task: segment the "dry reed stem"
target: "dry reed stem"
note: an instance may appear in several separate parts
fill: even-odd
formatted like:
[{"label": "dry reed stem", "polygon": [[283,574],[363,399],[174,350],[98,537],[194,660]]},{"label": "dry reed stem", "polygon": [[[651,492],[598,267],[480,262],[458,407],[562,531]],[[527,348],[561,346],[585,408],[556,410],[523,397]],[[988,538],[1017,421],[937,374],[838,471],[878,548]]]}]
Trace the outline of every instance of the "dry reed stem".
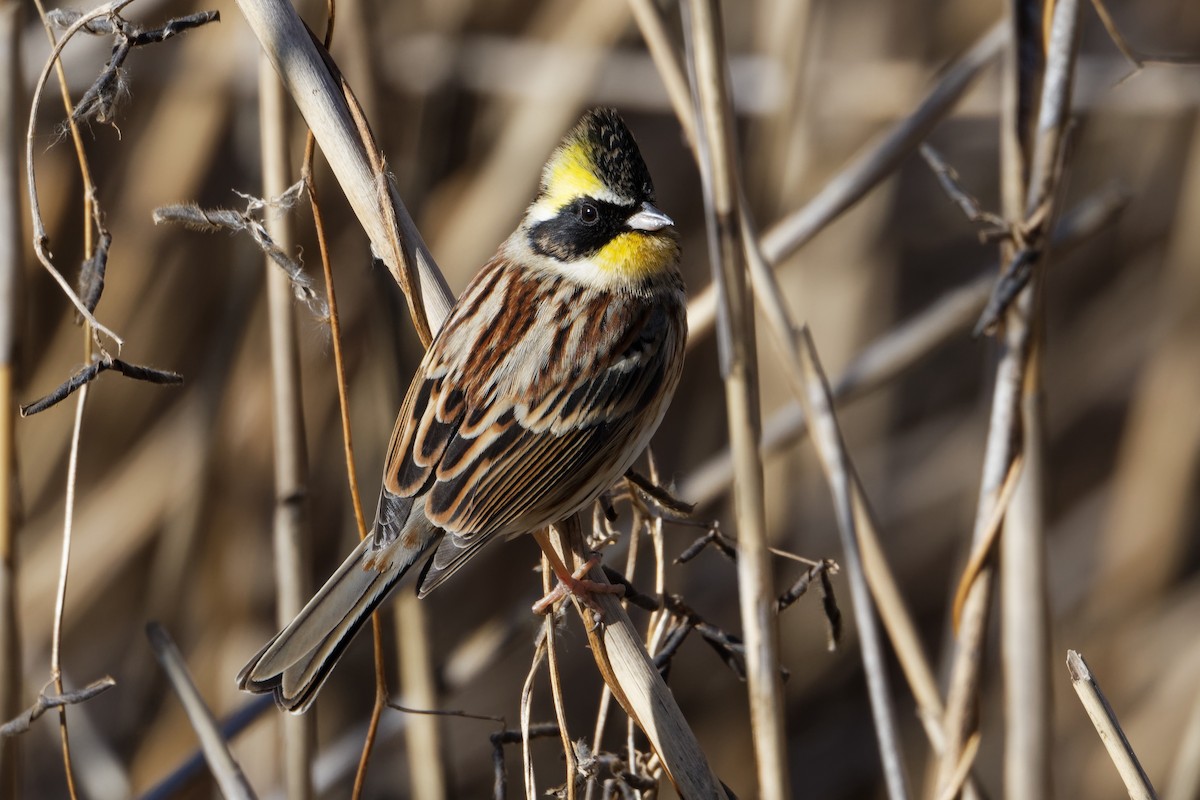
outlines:
[{"label": "dry reed stem", "polygon": [[695,103],[697,152],[702,181],[713,282],[718,288],[720,359],[726,394],[728,434],[735,465],[735,512],[738,535],[738,590],[745,647],[747,684],[759,795],[768,800],[783,800],[791,795],[786,743],[787,738],[780,673],[777,611],[768,548],[760,448],[761,424],[753,303],[747,284],[739,220],[739,194],[732,115],[729,103],[723,25],[716,0],[691,0],[681,6]]},{"label": "dry reed stem", "polygon": [[232,755],[213,716],[189,675],[185,661],[167,631],[159,624],[151,622],[146,625],[146,634],[155,655],[177,695],[199,740],[207,762],[220,790],[227,800],[254,800],[255,796],[239,765]]},{"label": "dry reed stem", "polygon": [[[1034,459],[1041,445],[1023,437],[1036,436],[1041,427],[1031,418],[1022,418],[1026,409],[1036,414],[1036,406],[1025,402],[1027,390],[1037,387],[1035,348],[1039,276],[1035,277],[1020,293],[1006,315],[1003,336],[1005,349],[997,369],[992,411],[973,541],[978,544],[987,532],[1005,478],[1018,452],[1027,448]],[[1037,252],[1040,271],[1048,245],[1046,233],[1053,221],[1055,201],[1061,180],[1061,164],[1075,61],[1079,13],[1079,0],[1060,0],[1055,6],[1032,152],[1017,245]],[[986,622],[989,615],[995,566],[980,568],[962,605],[962,623],[956,645],[944,726],[948,744],[939,762],[937,783],[941,791],[949,785],[970,735],[977,729],[977,709]],[[1048,690],[1035,687],[1045,666],[1033,663],[1038,645],[1032,640],[1045,638],[1046,614],[1044,603],[1037,602],[1045,587],[1031,587],[1024,582],[1008,591],[1032,594],[1015,612],[1021,621],[1034,626],[1034,632],[1009,645],[1025,648],[1023,680],[1035,682],[1032,692],[1022,692],[1020,710],[1010,707],[1010,723],[1025,726],[1010,744],[1020,747],[1022,767],[1034,771],[1028,790],[1038,795],[1047,782],[1048,761],[1029,749],[1032,743],[1047,742],[1043,708],[1027,708],[1040,697],[1043,704]],[[1041,504],[1035,487],[1019,488],[1014,492],[1025,504],[1016,516],[1022,523],[1015,534],[1024,540],[1015,550],[1029,557],[1043,547],[1040,526],[1036,525],[1040,512],[1029,506]],[[1001,171],[1011,185],[1022,171],[1010,164]],[[1028,577],[1041,580],[1045,570],[1035,565]],[[1006,155],[1011,162],[1021,150],[1011,143]],[[1006,204],[1014,203],[1014,188],[1007,188]],[[1005,116],[1011,124],[1021,124],[1017,113]],[[1026,480],[1041,473],[1036,466],[1026,472]],[[1023,141],[1019,127],[1009,143]],[[1034,714],[1026,720],[1013,720],[1011,715]],[[1020,93],[1012,90],[1009,99],[1016,103]],[[1022,79],[1021,87],[1036,81]]]},{"label": "dry reed stem", "polygon": [[[971,80],[997,53],[1003,40],[1003,24],[988,33],[929,95],[917,112],[882,138],[878,145],[855,161],[847,171],[856,177],[830,184],[830,190],[816,198],[824,204],[812,207],[825,209],[825,221],[812,229],[809,237],[847,208],[891,170],[907,150],[913,148],[970,84]],[[918,700],[922,720],[935,749],[940,749],[943,737],[933,721],[941,715],[940,696],[912,622],[906,611],[878,544],[860,487],[856,487],[855,510],[864,529],[864,559],[885,615],[884,619]],[[670,79],[679,69],[667,41],[661,17],[655,9],[635,0],[634,9],[652,53],[668,87],[676,83]],[[689,304],[689,325],[702,327],[710,323],[715,314],[706,310],[716,305],[702,294]],[[772,294],[773,277],[760,278],[768,269],[751,271],[757,289]],[[689,114],[679,112],[678,92],[670,92],[688,138],[696,141]],[[743,214],[738,217],[744,227],[750,227]],[[903,785],[903,779],[890,781],[890,785]],[[732,483],[735,470],[731,468],[727,474]],[[755,264],[756,253],[750,253],[751,264]],[[900,770],[892,770],[893,778]],[[698,341],[694,334],[689,341]]]},{"label": "dry reed stem", "polygon": [[[918,702],[920,716],[935,750],[941,750],[943,736],[937,721],[942,711],[941,698],[912,621],[884,559],[862,491],[855,476],[853,511],[863,532],[864,562],[883,612],[883,617]],[[920,141],[912,136],[937,120],[938,109],[943,113],[970,83],[970,79],[991,59],[1001,40],[994,29],[972,51],[964,66],[955,69],[926,100],[921,110],[909,120],[925,120],[897,127],[893,136],[885,137],[874,157],[862,157],[855,165],[868,174],[892,158],[900,160],[892,151],[902,145],[912,148]],[[666,43],[665,30],[658,12],[635,0],[635,10],[660,71],[668,76],[678,71],[678,65]],[[748,254],[756,284],[767,284],[761,291],[778,296],[778,289],[769,289],[774,282],[766,266],[761,265],[761,254],[755,246]],[[675,91],[670,95],[686,133],[694,130],[686,108]],[[889,785],[902,787],[901,769],[891,769]],[[748,241],[752,238],[748,220],[744,216],[738,220]],[[695,299],[689,306],[689,323],[703,324],[703,318],[695,319],[691,311],[697,307]],[[730,467],[726,474],[728,482],[734,482],[733,459],[730,455]],[[863,193],[875,184],[869,180],[859,187]],[[890,731],[895,727],[891,722],[883,722]],[[894,733],[885,733],[886,738],[894,741]],[[885,173],[879,172],[875,180],[880,180]],[[890,709],[883,714],[890,718]],[[673,80],[665,79],[669,87]],[[688,137],[695,141],[695,133]]]},{"label": "dry reed stem", "polygon": [[1150,780],[1143,769],[1120,724],[1114,711],[1106,699],[1089,667],[1081,654],[1073,650],[1068,650],[1066,662],[1073,686],[1125,785],[1131,800],[1154,800],[1157,796]]},{"label": "dry reed stem", "polygon": [[[14,392],[17,347],[18,323],[23,317],[18,299],[21,285],[23,235],[19,215],[18,128],[16,111],[22,91],[18,66],[21,21],[20,4],[14,0],[0,3],[0,108],[6,111],[0,118],[0,719],[7,720],[20,713],[21,681],[20,621],[17,611],[17,568],[15,538],[17,524],[14,427],[17,414],[17,403]],[[6,738],[0,741],[0,800],[11,800],[17,796],[18,778],[18,741]]]},{"label": "dry reed stem", "polygon": [[375,254],[382,259],[405,293],[416,329],[427,346],[430,330],[435,330],[453,303],[453,296],[387,174],[383,159],[345,82],[331,72],[332,66],[317,49],[306,27],[286,0],[239,0],[238,6],[300,110],[372,244]]},{"label": "dry reed stem", "polygon": [[[308,467],[294,298],[290,279],[269,257],[265,259],[271,373],[275,504],[273,524],[273,547],[276,588],[276,623],[286,626],[303,607],[308,594],[305,549],[309,532]],[[291,184],[289,161],[288,109],[283,88],[264,56],[259,59],[259,109],[264,198],[282,196]],[[284,756],[281,768],[289,800],[307,800],[313,796],[310,771],[315,741],[315,717],[284,715],[280,719]],[[277,208],[273,217],[269,210],[262,221],[274,242],[285,252],[293,251],[294,238],[290,215]]]},{"label": "dry reed stem", "polygon": [[1051,718],[1053,703],[1050,675],[1050,611],[1048,604],[1046,533],[1043,513],[1044,429],[1041,402],[1041,347],[1035,344],[1030,356],[1020,398],[1023,442],[1020,453],[1014,456],[1011,469],[1018,474],[1003,522],[1004,535],[999,537],[1000,651],[1004,678],[1005,718],[1005,793],[1008,800],[1043,800],[1052,794],[1051,767],[1054,749]]},{"label": "dry reed stem", "polygon": [[[427,709],[436,708],[439,702],[438,675],[433,659],[426,607],[412,592],[398,592],[394,607],[401,696],[406,706]],[[416,714],[409,719],[405,743],[411,780],[410,795],[415,800],[440,800],[448,796],[446,760],[440,717],[436,715]]]}]

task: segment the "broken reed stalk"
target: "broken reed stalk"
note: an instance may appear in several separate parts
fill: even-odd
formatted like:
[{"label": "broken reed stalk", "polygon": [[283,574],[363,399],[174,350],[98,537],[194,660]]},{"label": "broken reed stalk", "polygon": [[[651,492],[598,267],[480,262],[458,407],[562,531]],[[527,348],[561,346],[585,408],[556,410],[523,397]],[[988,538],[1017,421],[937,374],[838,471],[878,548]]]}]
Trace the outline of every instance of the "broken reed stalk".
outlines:
[{"label": "broken reed stalk", "polygon": [[221,734],[220,728],[191,678],[184,659],[167,631],[155,621],[146,625],[146,634],[156,657],[180,701],[189,720],[199,739],[204,756],[220,790],[226,800],[254,800],[255,794]]},{"label": "broken reed stalk", "polygon": [[1156,800],[1157,796],[1149,778],[1142,767],[1120,724],[1116,714],[1106,699],[1089,667],[1081,654],[1073,650],[1068,650],[1066,661],[1072,684],[1108,753],[1119,773],[1132,800]]},{"label": "broken reed stalk", "polygon": [[726,395],[728,433],[735,466],[735,512],[738,535],[738,591],[746,654],[747,683],[759,795],[770,800],[781,800],[791,796],[786,743],[787,739],[779,656],[778,620],[767,539],[762,465],[759,447],[761,424],[753,302],[748,286],[742,246],[735,139],[728,91],[722,20],[717,0],[691,0],[681,5],[696,118],[696,141],[703,187],[709,249],[714,285],[718,286],[720,360]]},{"label": "broken reed stalk", "polygon": [[[1019,237],[1016,244],[1037,253],[1033,279],[1022,289],[1004,316],[1003,351],[997,370],[982,482],[973,540],[982,540],[995,513],[1001,485],[1028,437],[1041,429],[1034,420],[1025,426],[1023,416],[1027,409],[1036,414],[1036,403],[1025,401],[1027,388],[1037,389],[1029,371],[1037,366],[1031,358],[1037,331],[1035,316],[1040,305],[1038,293],[1048,242],[1046,234],[1054,218],[1055,202],[1061,179],[1061,162],[1069,109],[1078,37],[1079,0],[1061,0],[1055,5],[1030,164],[1029,178],[1021,220],[1012,220]],[[967,742],[979,725],[976,717],[984,641],[996,574],[993,562],[978,571],[965,597],[951,673],[945,725],[948,745],[937,767],[939,790],[950,784]],[[1014,523],[1025,527],[1025,543],[1016,549],[1026,553],[1030,547],[1041,547],[1038,519],[1040,512],[1029,507],[1038,501],[1036,491],[1027,486],[1013,494],[1027,493]],[[1043,615],[1047,612],[1035,603],[1014,613]],[[1029,764],[1044,771],[1033,779],[1033,786],[1041,784],[1048,765]],[[1026,728],[1021,736],[1039,738],[1048,734]],[[1023,712],[1033,693],[1021,700]],[[1027,640],[1017,646],[1037,649]],[[1026,584],[1018,590],[1032,591]]]},{"label": "broken reed stalk", "polygon": [[[384,209],[379,202],[382,156],[376,151],[369,155],[365,148],[374,147],[363,119],[355,117],[347,102],[349,88],[336,81],[290,4],[277,0],[239,0],[239,7],[298,106],[378,255],[384,260],[403,288],[410,287],[420,300],[409,294],[409,308],[428,320],[429,330],[436,330],[453,303],[453,297],[392,185],[386,184],[391,203]],[[626,710],[637,719],[666,766],[668,775],[690,789],[687,797],[722,796],[722,790],[672,696],[654,668],[629,617],[622,611],[606,615],[606,624],[592,651],[602,675]]]},{"label": "broken reed stalk", "polygon": [[[22,92],[18,61],[21,26],[20,4],[14,0],[0,2],[0,117],[0,720],[10,720],[21,711],[21,651],[16,597],[18,573],[15,555],[16,507],[15,449],[14,432],[18,404],[15,395],[16,343],[21,304],[17,303],[23,261],[17,153],[19,145],[18,106]],[[18,778],[18,744],[15,738],[4,738],[0,743],[0,800],[11,800],[17,796]]]},{"label": "broken reed stalk", "polygon": [[[275,505],[273,521],[273,544],[277,624],[285,627],[299,612],[309,596],[305,553],[309,527],[307,490],[308,469],[294,298],[290,278],[267,257],[265,261],[271,373]],[[291,184],[289,149],[288,106],[284,89],[265,58],[259,57],[259,109],[264,198],[283,196]],[[283,741],[282,778],[289,800],[307,800],[312,797],[311,767],[315,746],[315,717],[308,715],[281,715],[279,721]],[[295,250],[291,216],[283,209],[267,210],[263,222],[274,242],[287,253]]]}]

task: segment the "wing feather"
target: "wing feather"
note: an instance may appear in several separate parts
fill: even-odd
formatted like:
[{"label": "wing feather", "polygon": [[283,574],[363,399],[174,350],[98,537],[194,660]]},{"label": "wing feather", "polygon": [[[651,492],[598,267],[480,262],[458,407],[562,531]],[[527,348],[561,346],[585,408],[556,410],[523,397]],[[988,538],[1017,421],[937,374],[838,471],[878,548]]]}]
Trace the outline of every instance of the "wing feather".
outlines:
[{"label": "wing feather", "polygon": [[[402,496],[425,494],[424,514],[447,532],[422,583],[424,594],[459,568],[487,541],[539,528],[565,517],[617,480],[637,454],[627,450],[647,439],[678,379],[686,323],[682,300],[665,304],[660,297],[605,294],[561,280],[523,275],[498,261],[479,274],[429,350],[403,404],[389,447],[385,484],[389,492]],[[502,292],[503,303],[480,294]]]}]

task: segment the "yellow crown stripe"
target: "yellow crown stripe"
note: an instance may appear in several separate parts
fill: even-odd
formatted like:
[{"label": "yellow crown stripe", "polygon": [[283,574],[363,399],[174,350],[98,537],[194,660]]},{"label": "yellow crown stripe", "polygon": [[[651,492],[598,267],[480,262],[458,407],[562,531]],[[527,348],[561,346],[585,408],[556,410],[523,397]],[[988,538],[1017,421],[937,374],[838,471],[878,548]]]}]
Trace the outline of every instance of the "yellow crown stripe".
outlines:
[{"label": "yellow crown stripe", "polygon": [[556,210],[582,196],[590,196],[598,199],[612,194],[595,173],[595,169],[586,147],[580,143],[572,143],[561,148],[548,166],[545,182],[546,190],[546,198]]}]

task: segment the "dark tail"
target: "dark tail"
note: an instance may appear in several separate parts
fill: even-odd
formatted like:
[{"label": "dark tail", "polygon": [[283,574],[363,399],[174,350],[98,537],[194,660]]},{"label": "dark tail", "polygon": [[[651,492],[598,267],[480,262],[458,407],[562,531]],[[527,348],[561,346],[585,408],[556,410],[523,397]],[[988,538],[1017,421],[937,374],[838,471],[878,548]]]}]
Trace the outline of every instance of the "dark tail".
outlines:
[{"label": "dark tail", "polygon": [[380,549],[372,548],[373,537],[369,537],[358,546],[292,622],[264,647],[240,672],[237,679],[239,688],[256,693],[273,692],[280,707],[297,714],[307,710],[333,667],[362,625],[404,575],[439,538],[441,532],[423,520]]}]

